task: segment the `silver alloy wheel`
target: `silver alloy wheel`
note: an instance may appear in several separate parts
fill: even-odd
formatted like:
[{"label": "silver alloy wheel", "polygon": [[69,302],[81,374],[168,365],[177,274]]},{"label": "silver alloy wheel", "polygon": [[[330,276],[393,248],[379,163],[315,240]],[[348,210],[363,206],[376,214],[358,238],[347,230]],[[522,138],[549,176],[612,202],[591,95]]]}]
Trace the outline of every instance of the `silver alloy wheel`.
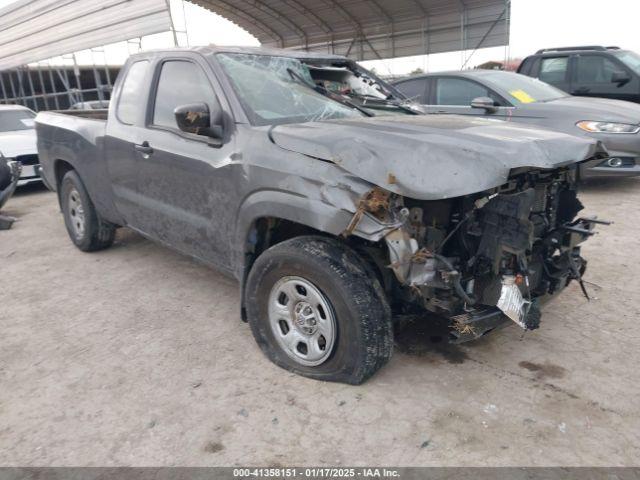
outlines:
[{"label": "silver alloy wheel", "polygon": [[270,293],[268,313],[270,325],[275,338],[279,345],[287,355],[298,363],[305,366],[317,366],[325,362],[331,355],[336,337],[336,324],[334,315],[328,300],[312,283],[300,277],[289,276],[281,279],[275,284]]},{"label": "silver alloy wheel", "polygon": [[72,228],[75,235],[76,239],[80,240],[84,237],[85,227],[85,214],[80,195],[77,190],[74,188],[69,192],[67,201],[68,211]]}]

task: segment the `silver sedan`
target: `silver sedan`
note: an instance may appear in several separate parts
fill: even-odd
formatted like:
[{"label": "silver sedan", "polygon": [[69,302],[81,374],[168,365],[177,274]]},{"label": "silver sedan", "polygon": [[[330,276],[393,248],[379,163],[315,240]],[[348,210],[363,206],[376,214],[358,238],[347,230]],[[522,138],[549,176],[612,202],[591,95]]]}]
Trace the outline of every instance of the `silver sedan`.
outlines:
[{"label": "silver sedan", "polygon": [[402,94],[424,105],[429,114],[455,114],[490,117],[507,121],[532,124],[575,135],[582,135],[602,141],[609,153],[609,158],[591,161],[581,169],[582,176],[629,176],[640,175],[640,105],[624,101],[570,96],[564,92],[539,80],[515,73],[492,70],[473,70],[468,71],[427,74],[397,81],[394,85]]}]

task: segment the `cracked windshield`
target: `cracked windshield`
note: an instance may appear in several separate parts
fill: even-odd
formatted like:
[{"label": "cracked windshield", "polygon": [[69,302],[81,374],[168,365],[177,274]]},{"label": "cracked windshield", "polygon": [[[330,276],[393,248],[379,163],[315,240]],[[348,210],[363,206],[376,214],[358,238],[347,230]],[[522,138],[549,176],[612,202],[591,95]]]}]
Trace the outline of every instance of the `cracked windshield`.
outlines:
[{"label": "cracked windshield", "polygon": [[268,125],[290,123],[297,123],[364,116],[355,106],[344,105],[324,96],[314,89],[314,82],[307,67],[296,59],[274,56],[226,53],[218,55],[218,59],[237,92],[250,119],[255,125]]}]

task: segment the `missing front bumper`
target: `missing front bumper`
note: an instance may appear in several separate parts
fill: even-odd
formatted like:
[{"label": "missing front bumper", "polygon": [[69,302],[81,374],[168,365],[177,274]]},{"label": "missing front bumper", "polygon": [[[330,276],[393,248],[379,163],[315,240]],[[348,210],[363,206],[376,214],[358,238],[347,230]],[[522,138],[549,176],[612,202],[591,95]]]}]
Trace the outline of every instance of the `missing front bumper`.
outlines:
[{"label": "missing front bumper", "polygon": [[511,324],[510,319],[503,314],[498,308],[490,308],[485,310],[478,310],[455,316],[451,318],[453,322],[450,334],[450,342],[456,344],[463,343],[477,339],[496,329],[502,328]]}]

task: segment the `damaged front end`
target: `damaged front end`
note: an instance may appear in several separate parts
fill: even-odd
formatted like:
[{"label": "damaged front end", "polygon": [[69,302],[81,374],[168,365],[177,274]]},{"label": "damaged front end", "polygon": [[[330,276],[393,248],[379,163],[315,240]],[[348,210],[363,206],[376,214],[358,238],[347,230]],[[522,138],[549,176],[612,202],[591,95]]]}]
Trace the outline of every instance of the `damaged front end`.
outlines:
[{"label": "damaged front end", "polygon": [[506,184],[491,190],[458,198],[430,201],[404,198],[376,187],[363,197],[344,235],[381,232],[388,249],[388,263],[394,278],[386,286],[396,310],[417,312],[426,310],[448,319],[452,341],[463,342],[477,338],[511,320],[525,330],[534,330],[540,326],[540,302],[564,289],[573,280],[579,281],[586,296],[582,279],[587,263],[580,254],[580,244],[594,233],[595,225],[602,222],[592,218],[579,218],[578,213],[584,208],[576,196],[575,166],[551,170],[514,170]]}]

